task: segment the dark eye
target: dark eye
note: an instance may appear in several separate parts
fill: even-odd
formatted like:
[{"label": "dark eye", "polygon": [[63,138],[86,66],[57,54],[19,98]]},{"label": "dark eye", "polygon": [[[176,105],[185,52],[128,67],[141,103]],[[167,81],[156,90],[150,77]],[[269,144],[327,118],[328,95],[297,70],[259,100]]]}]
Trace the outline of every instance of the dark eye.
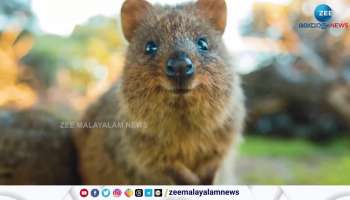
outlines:
[{"label": "dark eye", "polygon": [[146,55],[150,55],[153,56],[157,53],[158,47],[158,45],[153,41],[148,41],[145,46],[145,51]]},{"label": "dark eye", "polygon": [[197,46],[200,51],[208,51],[208,43],[206,38],[199,38],[197,41]]}]

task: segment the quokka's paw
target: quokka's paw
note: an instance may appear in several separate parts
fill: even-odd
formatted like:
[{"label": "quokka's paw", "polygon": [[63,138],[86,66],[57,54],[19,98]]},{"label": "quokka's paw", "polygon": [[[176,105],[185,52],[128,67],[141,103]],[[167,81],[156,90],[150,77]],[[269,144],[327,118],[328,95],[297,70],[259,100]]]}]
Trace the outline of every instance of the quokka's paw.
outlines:
[{"label": "quokka's paw", "polygon": [[176,162],[170,167],[166,170],[166,174],[170,176],[176,185],[198,185],[202,182],[201,181],[198,175],[197,175],[192,171],[184,165],[182,163]]},{"label": "quokka's paw", "polygon": [[211,185],[214,183],[214,179],[218,170],[220,162],[219,160],[215,159],[213,160],[211,160],[201,165],[198,170],[198,175],[200,178],[200,184],[203,185]]}]

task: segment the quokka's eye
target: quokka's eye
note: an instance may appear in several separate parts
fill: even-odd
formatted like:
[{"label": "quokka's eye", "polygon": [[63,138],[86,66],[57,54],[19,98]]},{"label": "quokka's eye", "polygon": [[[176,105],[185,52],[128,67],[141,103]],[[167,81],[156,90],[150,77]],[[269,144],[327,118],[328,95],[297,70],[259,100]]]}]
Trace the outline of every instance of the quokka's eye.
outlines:
[{"label": "quokka's eye", "polygon": [[208,51],[208,47],[209,49],[207,39],[202,37],[203,38],[199,38],[197,41],[197,46],[200,51]]},{"label": "quokka's eye", "polygon": [[153,41],[148,41],[145,46],[145,51],[146,55],[154,56],[156,54],[158,49],[158,45]]}]

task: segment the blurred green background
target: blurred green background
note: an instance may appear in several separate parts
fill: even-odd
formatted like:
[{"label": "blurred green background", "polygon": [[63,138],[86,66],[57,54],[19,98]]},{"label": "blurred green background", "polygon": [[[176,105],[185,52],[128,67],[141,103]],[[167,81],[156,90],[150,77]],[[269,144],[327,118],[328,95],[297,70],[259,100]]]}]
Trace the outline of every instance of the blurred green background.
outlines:
[{"label": "blurred green background", "polygon": [[[296,28],[299,22],[315,22],[312,9],[321,2],[299,0],[278,2],[268,1],[250,1],[250,9],[246,10],[242,19],[234,21],[236,29],[231,26],[226,30],[225,39],[227,46],[238,46],[231,49],[238,71],[242,74],[244,87],[247,97],[248,117],[244,140],[240,148],[236,169],[240,184],[350,184],[350,36],[349,29],[313,29],[303,30]],[[32,108],[40,108],[48,110],[66,118],[77,119],[86,107],[103,93],[121,74],[126,44],[120,30],[118,18],[99,15],[90,17],[87,21],[76,25],[71,33],[64,35],[44,32],[39,24],[39,20],[30,0],[0,0],[0,108],[16,110]],[[350,22],[349,12],[340,9],[350,7],[350,1],[329,2],[335,11],[334,21]],[[236,1],[230,1],[233,7]]]}]

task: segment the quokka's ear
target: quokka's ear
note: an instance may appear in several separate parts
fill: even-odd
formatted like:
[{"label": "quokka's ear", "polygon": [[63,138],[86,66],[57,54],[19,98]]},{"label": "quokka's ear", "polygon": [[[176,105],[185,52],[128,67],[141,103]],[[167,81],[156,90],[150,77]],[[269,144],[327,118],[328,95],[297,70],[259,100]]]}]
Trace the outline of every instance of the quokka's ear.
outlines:
[{"label": "quokka's ear", "polygon": [[135,31],[139,24],[144,18],[147,13],[152,6],[151,4],[144,0],[126,0],[123,4],[122,8],[121,9],[121,17],[123,33],[126,39],[129,41],[131,40]]},{"label": "quokka's ear", "polygon": [[198,0],[196,4],[197,9],[199,13],[202,17],[207,18],[214,27],[215,28],[222,33],[224,33],[226,25],[227,15],[227,9],[226,5],[225,0]]}]

